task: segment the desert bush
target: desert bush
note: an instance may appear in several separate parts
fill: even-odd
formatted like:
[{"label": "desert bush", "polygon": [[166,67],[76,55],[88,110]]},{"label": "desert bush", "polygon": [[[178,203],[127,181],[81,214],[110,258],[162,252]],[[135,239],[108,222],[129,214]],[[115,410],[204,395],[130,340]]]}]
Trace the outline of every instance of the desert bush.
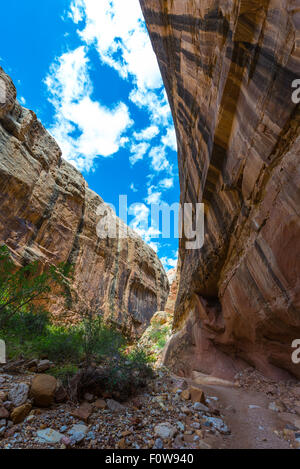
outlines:
[{"label": "desert bush", "polygon": [[78,326],[72,327],[73,326],[68,327],[55,325],[52,324],[47,327],[46,333],[36,338],[35,343],[35,347],[36,353],[40,356],[45,356],[52,361],[59,364],[67,362],[74,363],[79,363],[83,356],[82,343],[82,336]]},{"label": "desert bush", "polygon": [[14,315],[8,321],[6,325],[6,329],[10,331],[14,331],[20,338],[22,340],[36,336],[43,335],[46,331],[47,327],[50,323],[50,315],[48,311],[41,307],[32,308],[32,306],[24,310],[22,309]]},{"label": "desert bush", "polygon": [[73,392],[72,399],[81,399],[87,391],[95,395],[100,396],[108,393],[113,397],[121,401],[137,393],[140,388],[146,386],[148,380],[153,377],[153,371],[147,354],[142,349],[136,348],[130,354],[126,354],[124,350],[120,351],[116,350],[113,356],[107,356],[100,366],[83,368],[73,379],[70,386]]},{"label": "desert bush", "polygon": [[158,324],[159,325],[154,324],[153,329],[149,332],[149,336],[150,340],[154,343],[159,350],[163,349],[167,341],[168,335],[169,337],[171,327],[169,326],[162,326]]},{"label": "desert bush", "polygon": [[38,262],[31,262],[24,266],[17,268],[6,245],[0,247],[0,329],[6,328],[11,320],[17,315],[21,315],[25,313],[30,313],[34,307],[43,300],[47,300],[51,291],[51,287],[54,285],[61,287],[58,293],[66,297],[66,287],[68,284],[68,276],[71,271],[71,267],[66,264],[61,264],[57,266],[48,265],[43,272],[39,274],[39,266]]},{"label": "desert bush", "polygon": [[88,367],[93,361],[100,362],[107,357],[111,357],[115,355],[119,356],[121,350],[125,347],[126,343],[125,339],[119,331],[112,325],[106,324],[101,316],[92,317],[89,313],[85,314],[80,326],[81,332],[85,366]]},{"label": "desert bush", "polygon": [[78,367],[76,365],[72,364],[67,364],[65,365],[57,366],[49,370],[48,374],[50,374],[56,378],[56,379],[60,380],[64,387],[68,386],[70,381],[78,371]]}]

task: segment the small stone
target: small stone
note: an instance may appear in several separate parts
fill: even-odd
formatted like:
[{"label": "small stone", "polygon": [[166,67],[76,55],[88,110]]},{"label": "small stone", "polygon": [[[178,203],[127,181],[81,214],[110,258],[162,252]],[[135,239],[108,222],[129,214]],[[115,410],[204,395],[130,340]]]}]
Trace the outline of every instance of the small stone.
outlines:
[{"label": "small stone", "polygon": [[50,369],[53,363],[48,360],[42,360],[38,362],[37,367],[37,371],[38,373],[42,373]]},{"label": "small stone", "polygon": [[191,424],[191,428],[192,427],[196,429],[200,429],[200,424],[198,422],[194,422]]},{"label": "small stone", "polygon": [[85,402],[78,408],[72,411],[71,415],[74,417],[87,423],[92,413],[92,407],[89,403]]},{"label": "small stone", "polygon": [[6,401],[3,403],[3,407],[5,407],[5,409],[10,410],[12,409],[13,405],[14,404],[10,401]]},{"label": "small stone", "polygon": [[76,424],[78,425],[73,425],[71,429],[69,430],[68,435],[70,435],[70,438],[71,444],[76,444],[81,442],[85,437],[88,431],[88,427],[84,425],[80,424]]},{"label": "small stone", "polygon": [[50,443],[54,444],[58,443],[62,440],[63,436],[58,432],[50,428],[46,428],[48,429],[38,431],[36,441],[40,443]]},{"label": "small stone", "polygon": [[212,427],[219,431],[221,433],[225,434],[229,433],[229,430],[227,426],[223,421],[222,419],[213,417],[206,417],[206,423],[208,423],[212,425]]},{"label": "small stone", "polygon": [[15,425],[16,424],[23,422],[25,418],[29,415],[30,412],[32,407],[30,403],[28,403],[21,406],[17,407],[12,411],[11,415],[11,419]]},{"label": "small stone", "polygon": [[2,402],[6,401],[8,396],[7,392],[1,391],[0,392],[0,401],[2,401]]},{"label": "small stone", "polygon": [[176,431],[175,427],[173,427],[170,423],[166,422],[165,423],[161,423],[156,426],[155,425],[154,431],[156,436],[158,436],[162,439],[164,440],[169,438],[173,438],[174,434],[175,436]]},{"label": "small stone", "polygon": [[184,389],[181,393],[181,398],[185,400],[189,400],[190,398],[190,392],[187,388],[185,391]]},{"label": "small stone", "polygon": [[121,438],[123,439],[119,440],[118,445],[119,449],[125,449],[126,447],[126,442],[125,438]]},{"label": "small stone", "polygon": [[193,406],[193,407],[195,410],[205,412],[209,412],[209,408],[205,405],[200,403],[201,402],[195,402]]},{"label": "small stone", "polygon": [[29,386],[25,383],[18,383],[13,386],[10,391],[8,397],[9,401],[11,401],[15,407],[17,407],[23,405],[27,401],[29,392]]},{"label": "small stone", "polygon": [[286,408],[282,402],[277,401],[275,402],[271,402],[269,405],[269,410],[270,410],[274,411],[278,413],[281,412],[285,412]]},{"label": "small stone", "polygon": [[155,440],[153,447],[153,449],[163,449],[163,441],[159,438]]},{"label": "small stone", "polygon": [[0,419],[5,419],[9,418],[9,414],[8,410],[4,407],[0,407]]},{"label": "small stone", "polygon": [[30,415],[25,419],[26,423],[29,423],[33,421],[35,417],[33,416],[35,415]]},{"label": "small stone", "polygon": [[94,401],[94,397],[93,395],[89,393],[85,393],[84,398],[84,400],[90,403]]},{"label": "small stone", "polygon": [[191,399],[194,402],[199,402],[205,405],[206,404],[205,395],[203,391],[199,388],[193,387],[193,386],[189,388]]},{"label": "small stone", "polygon": [[67,447],[71,445],[71,441],[70,438],[66,437],[67,436],[62,436],[61,443]]},{"label": "small stone", "polygon": [[107,406],[112,412],[116,412],[124,409],[125,407],[118,402],[112,399],[108,399],[107,402]]},{"label": "small stone", "polygon": [[93,405],[98,409],[103,410],[107,408],[107,404],[106,404],[105,400],[101,399],[97,399],[94,403]]},{"label": "small stone", "polygon": [[178,421],[176,424],[180,431],[184,432],[185,430],[185,426],[182,422]]}]

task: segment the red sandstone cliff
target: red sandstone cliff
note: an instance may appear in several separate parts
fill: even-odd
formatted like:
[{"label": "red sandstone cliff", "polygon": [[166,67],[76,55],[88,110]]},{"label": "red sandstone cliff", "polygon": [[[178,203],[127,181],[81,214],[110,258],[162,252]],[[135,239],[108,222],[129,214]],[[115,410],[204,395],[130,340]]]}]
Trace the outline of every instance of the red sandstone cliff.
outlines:
[{"label": "red sandstone cliff", "polygon": [[181,189],[181,202],[206,202],[205,244],[201,250],[186,250],[183,239],[180,248],[180,279],[174,319],[174,334],[166,354],[166,363],[172,365],[177,372],[188,373],[194,369],[222,376],[232,375],[241,367],[251,364],[270,374],[277,374],[277,366],[300,377],[300,367],[291,362],[291,341],[300,336],[300,170],[299,106],[292,102],[292,81],[300,76],[300,5],[294,0],[148,0],[140,0],[167,90],[173,114],[178,140]]},{"label": "red sandstone cliff", "polygon": [[0,67],[0,82],[6,86],[5,101],[0,104],[0,244],[6,243],[14,253],[17,261],[22,262],[26,259],[37,259],[43,264],[49,262],[54,263],[70,261],[74,266],[73,301],[69,311],[65,311],[64,304],[53,297],[49,306],[54,314],[74,321],[82,307],[101,313],[106,317],[119,324],[127,333],[141,335],[148,325],[152,316],[156,311],[164,308],[169,288],[166,274],[155,252],[136,235],[125,239],[98,239],[96,229],[99,218],[96,214],[98,207],[105,203],[99,196],[89,189],[83,177],[76,169],[61,158],[61,152],[57,144],[37,119],[34,113],[20,106],[16,99],[16,90],[11,80]]}]

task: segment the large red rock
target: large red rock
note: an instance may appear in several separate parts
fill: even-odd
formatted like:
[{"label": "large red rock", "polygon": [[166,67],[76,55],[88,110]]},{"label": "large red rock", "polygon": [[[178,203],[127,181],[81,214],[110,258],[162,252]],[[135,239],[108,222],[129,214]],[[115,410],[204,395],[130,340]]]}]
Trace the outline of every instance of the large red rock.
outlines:
[{"label": "large red rock", "polygon": [[300,172],[299,105],[292,101],[293,81],[300,77],[300,52],[299,43],[300,18],[298,4],[294,0],[250,1],[182,0],[140,0],[169,97],[177,133],[182,203],[204,202],[206,207],[205,241],[203,249],[187,250],[183,239],[180,244],[179,261],[180,275],[174,322],[175,334],[171,340],[164,360],[182,375],[197,370],[223,377],[233,377],[236,371],[250,364],[270,375],[286,377],[279,368],[300,377],[300,367],[292,362],[292,340],[300,338]]},{"label": "large red rock", "polygon": [[35,405],[39,407],[47,407],[51,406],[54,401],[55,394],[57,386],[57,381],[54,376],[43,374],[39,374],[34,377],[32,381],[31,388],[31,396]]},{"label": "large red rock", "polygon": [[[6,101],[0,105],[0,244],[6,243],[12,251],[17,263],[25,260],[39,260],[41,267],[48,263],[71,262],[74,267],[74,280],[71,286],[70,299],[67,310],[63,300],[58,300],[55,293],[48,303],[48,307],[54,315],[67,321],[79,320],[83,311],[97,312],[118,325],[130,336],[142,335],[155,311],[164,309],[169,289],[166,274],[156,254],[141,238],[130,231],[131,236],[123,239],[121,237],[100,239],[97,234],[97,226],[101,217],[98,208],[106,207],[104,201],[89,188],[82,175],[71,165],[62,159],[60,148],[38,120],[34,113],[20,106],[16,99],[16,90],[11,80],[0,67],[0,83],[6,88]],[[119,228],[126,226],[112,215]]]}]

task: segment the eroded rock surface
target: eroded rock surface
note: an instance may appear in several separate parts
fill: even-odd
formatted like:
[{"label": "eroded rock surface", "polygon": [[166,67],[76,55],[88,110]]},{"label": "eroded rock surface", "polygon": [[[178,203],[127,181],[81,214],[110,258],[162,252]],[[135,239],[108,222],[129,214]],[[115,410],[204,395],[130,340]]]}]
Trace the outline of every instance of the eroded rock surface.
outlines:
[{"label": "eroded rock surface", "polygon": [[[159,259],[152,249],[143,242],[141,238],[131,232],[131,236],[125,239],[118,236],[114,239],[101,239],[97,236],[96,227],[101,218],[97,214],[98,207],[105,203],[97,194],[90,190],[82,175],[72,166],[62,159],[60,149],[54,140],[37,119],[34,113],[20,106],[16,99],[16,90],[10,78],[0,69],[1,96],[0,107],[0,243],[7,243],[17,262],[21,263],[27,260],[38,260],[42,266],[48,263],[71,262],[74,266],[74,276],[72,301],[67,312],[63,301],[58,303],[56,297],[52,298],[49,305],[51,312],[68,320],[74,320],[83,307],[102,314],[121,326],[129,334],[140,335],[147,326],[153,314],[160,309],[164,309],[169,287],[167,278]],[[120,227],[123,223],[117,219],[117,223]]]},{"label": "eroded rock surface", "polygon": [[185,250],[185,239],[180,246],[180,277],[174,322],[175,334],[168,347],[165,360],[179,373],[188,374],[194,369],[223,377],[232,376],[248,362],[268,374],[276,374],[280,367],[300,377],[300,367],[291,361],[293,339],[300,338],[300,217],[300,170],[299,105],[292,101],[292,82],[300,76],[300,20],[299,5],[293,0],[241,0],[220,2],[215,0],[140,0],[171,104],[178,140],[181,202],[204,202],[206,206],[205,244],[201,250]]}]

